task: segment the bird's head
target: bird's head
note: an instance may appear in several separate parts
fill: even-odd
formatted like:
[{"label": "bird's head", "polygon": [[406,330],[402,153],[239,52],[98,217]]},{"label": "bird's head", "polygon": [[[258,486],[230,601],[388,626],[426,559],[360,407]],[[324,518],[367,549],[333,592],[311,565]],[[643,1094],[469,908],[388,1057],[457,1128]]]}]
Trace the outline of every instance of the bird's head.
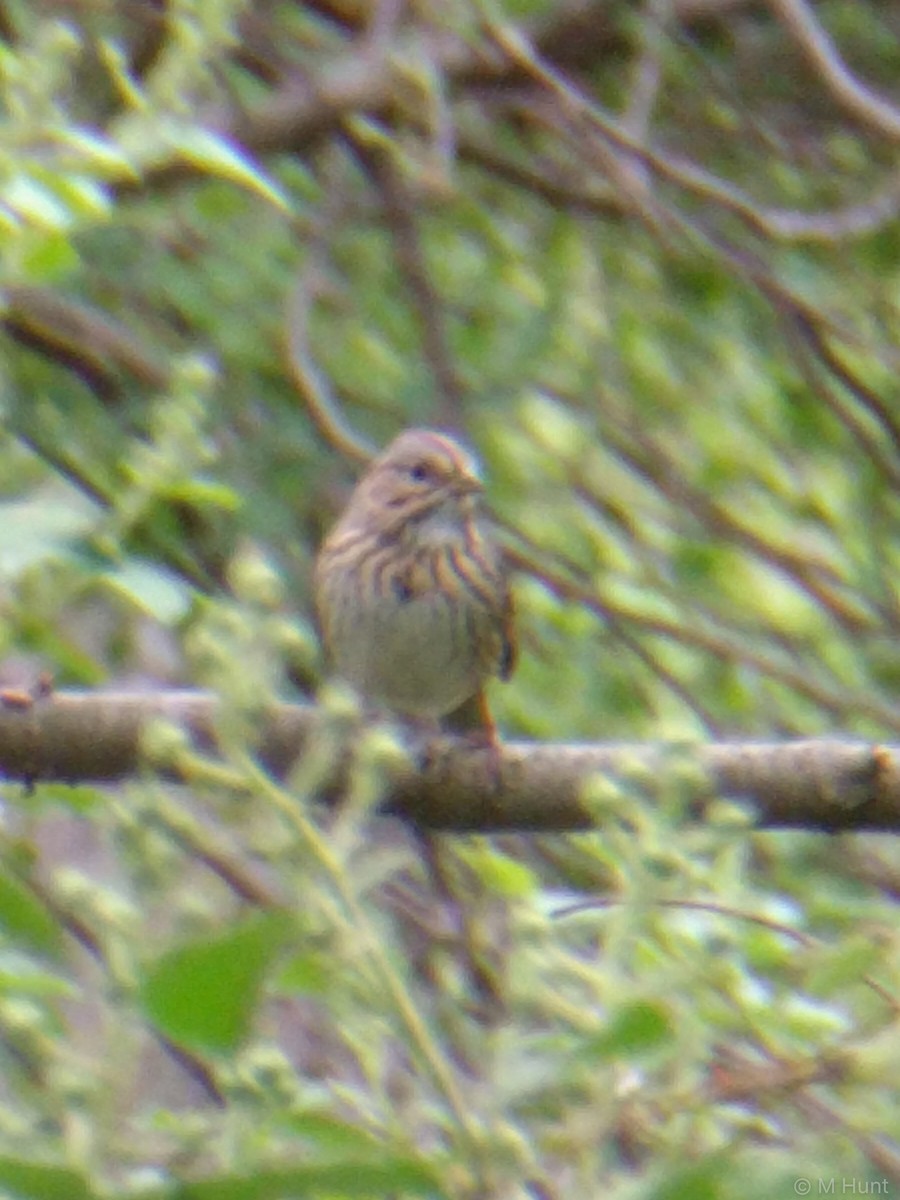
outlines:
[{"label": "bird's head", "polygon": [[400,434],[374,461],[358,485],[350,507],[354,523],[377,523],[381,532],[392,535],[398,532],[412,539],[451,537],[461,532],[464,525],[477,511],[483,491],[475,462],[469,453],[451,437],[431,430],[413,429]]}]

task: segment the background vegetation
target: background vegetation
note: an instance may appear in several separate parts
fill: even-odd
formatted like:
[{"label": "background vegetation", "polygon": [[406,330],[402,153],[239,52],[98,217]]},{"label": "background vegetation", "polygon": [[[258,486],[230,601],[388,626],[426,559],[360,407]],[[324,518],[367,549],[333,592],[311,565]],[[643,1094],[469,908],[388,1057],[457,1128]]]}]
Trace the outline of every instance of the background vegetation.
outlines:
[{"label": "background vegetation", "polygon": [[407,424],[461,431],[483,456],[493,506],[518,565],[522,667],[493,703],[506,734],[529,739],[667,741],[844,734],[895,741],[900,727],[898,296],[900,292],[900,10],[874,0],[647,0],[642,4],[536,0],[302,3],[285,0],[8,0],[0,5],[0,216],[3,422],[0,515],[4,683],[21,688],[49,669],[58,687],[213,687],[224,701],[221,756],[194,763],[195,785],[8,789],[0,846],[0,1191],[13,1197],[268,1198],[295,1196],[770,1197],[900,1188],[897,1124],[900,857],[889,838],[752,831],[728,797],[701,828],[684,814],[690,769],[599,786],[603,836],[452,840],[447,866],[464,906],[437,895],[412,838],[370,814],[393,749],[382,733],[362,742],[347,807],[327,821],[315,808],[316,762],[281,786],[252,764],[253,715],[273,698],[313,693],[321,673],[309,602],[309,566],[319,537],[342,503],[359,443],[381,444]]}]

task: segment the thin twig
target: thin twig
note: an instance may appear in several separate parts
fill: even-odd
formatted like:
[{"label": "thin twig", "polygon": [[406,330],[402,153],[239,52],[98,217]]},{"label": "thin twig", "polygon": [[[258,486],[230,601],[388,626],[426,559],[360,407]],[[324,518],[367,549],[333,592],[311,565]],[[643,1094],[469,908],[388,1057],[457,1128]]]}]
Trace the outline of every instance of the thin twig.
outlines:
[{"label": "thin twig", "polygon": [[[756,925],[785,937],[807,948],[820,948],[826,945],[824,940],[764,915],[746,911],[719,902],[672,898],[660,898],[652,901],[655,907],[678,911],[697,911]],[[593,897],[565,905],[550,914],[555,919],[562,919],[597,909],[607,909],[622,905],[622,900],[617,897]],[[893,1013],[900,1015],[900,999],[880,983],[867,974],[860,977],[861,981],[883,1000]]]},{"label": "thin twig", "polygon": [[854,77],[843,62],[832,40],[816,18],[810,6],[803,0],[769,0],[769,5],[792,35],[805,54],[815,70],[816,78],[826,85],[834,98],[846,109],[865,124],[895,141],[900,140],[900,110],[879,97]]},{"label": "thin twig", "polygon": [[413,311],[420,328],[424,352],[440,399],[439,423],[448,428],[461,429],[464,389],[451,355],[443,317],[444,306],[429,276],[416,216],[416,207],[398,167],[380,147],[367,145],[359,138],[348,134],[355,152],[375,180],[382,197],[385,215],[394,243],[397,262],[413,303]]},{"label": "thin twig", "polygon": [[287,362],[296,387],[317,430],[326,442],[349,460],[364,465],[371,460],[375,449],[347,426],[328,381],[314,360],[309,341],[309,325],[314,300],[321,286],[317,256],[311,251],[311,261],[298,279],[288,297],[284,325]]}]

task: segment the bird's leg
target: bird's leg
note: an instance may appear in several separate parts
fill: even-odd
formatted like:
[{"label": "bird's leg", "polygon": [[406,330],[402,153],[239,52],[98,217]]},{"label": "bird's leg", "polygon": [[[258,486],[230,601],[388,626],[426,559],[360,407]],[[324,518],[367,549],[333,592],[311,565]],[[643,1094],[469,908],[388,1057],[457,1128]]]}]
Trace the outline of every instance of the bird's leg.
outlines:
[{"label": "bird's leg", "polygon": [[490,711],[484,689],[480,688],[476,693],[443,719],[443,725],[446,731],[459,736],[470,749],[486,752],[490,793],[499,794],[502,786],[502,746],[498,730]]},{"label": "bird's leg", "polygon": [[443,719],[443,726],[448,732],[462,736],[474,746],[487,748],[492,747],[496,748],[499,744],[497,729],[489,709],[484,688],[480,689]]}]

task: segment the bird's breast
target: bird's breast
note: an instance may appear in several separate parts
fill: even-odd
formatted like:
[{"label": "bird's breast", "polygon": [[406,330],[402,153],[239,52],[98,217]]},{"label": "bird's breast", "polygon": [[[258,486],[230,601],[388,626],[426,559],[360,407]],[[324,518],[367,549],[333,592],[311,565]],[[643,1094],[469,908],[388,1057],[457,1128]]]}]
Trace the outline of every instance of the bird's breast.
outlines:
[{"label": "bird's breast", "polygon": [[456,571],[450,551],[431,549],[407,556],[394,555],[371,574],[372,588],[341,587],[344,596],[356,594],[353,603],[344,605],[338,619],[340,627],[332,627],[330,639],[337,669],[366,699],[406,715],[435,718],[450,712],[476,692],[490,670],[482,661],[483,627],[490,620],[487,610]]}]

